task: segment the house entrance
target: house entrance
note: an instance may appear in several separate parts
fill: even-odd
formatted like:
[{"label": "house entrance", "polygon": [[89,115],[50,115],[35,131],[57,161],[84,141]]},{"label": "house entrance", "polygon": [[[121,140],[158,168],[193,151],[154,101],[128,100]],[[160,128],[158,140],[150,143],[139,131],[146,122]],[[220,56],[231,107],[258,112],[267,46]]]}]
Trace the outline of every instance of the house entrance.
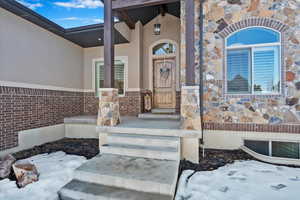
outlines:
[{"label": "house entrance", "polygon": [[176,72],[175,74],[176,68],[176,60],[174,56],[173,58],[161,59],[155,59],[153,62],[153,67],[154,75],[153,79],[154,85],[153,89],[154,101],[154,108],[162,108],[175,109],[176,105]]}]

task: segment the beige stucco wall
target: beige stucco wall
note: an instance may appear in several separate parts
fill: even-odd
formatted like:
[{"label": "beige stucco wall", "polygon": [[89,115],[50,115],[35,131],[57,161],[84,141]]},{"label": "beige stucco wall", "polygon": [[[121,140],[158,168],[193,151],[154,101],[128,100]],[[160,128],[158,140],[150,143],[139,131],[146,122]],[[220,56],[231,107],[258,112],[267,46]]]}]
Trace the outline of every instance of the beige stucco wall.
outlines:
[{"label": "beige stucco wall", "polygon": [[[75,44],[60,37],[9,12],[1,8],[0,10],[0,81],[7,81],[60,87],[82,89],[89,90],[93,90],[93,60],[99,58],[103,58],[103,47],[87,48],[82,48]],[[128,58],[128,80],[127,87],[131,90],[135,90],[143,88],[149,88],[149,70],[151,69],[149,65],[149,47],[154,43],[160,40],[172,40],[180,45],[180,19],[168,14],[165,17],[159,16],[144,26],[138,21],[135,29],[130,31],[130,43],[124,44],[116,45],[115,50],[115,57],[124,56]],[[153,35],[153,25],[158,22],[162,24],[161,35],[157,36]]]},{"label": "beige stucco wall", "polygon": [[[141,55],[142,39],[142,26],[140,22],[138,22],[135,29],[131,31],[131,42],[129,43],[117,45],[115,47],[115,57],[117,58],[121,56],[123,57],[127,57],[128,61],[128,80],[127,87],[131,90],[135,90],[141,88],[140,82],[141,64],[142,59]],[[93,66],[93,59],[103,59],[104,53],[104,48],[102,45],[101,47],[85,48],[84,51],[84,90],[93,90]]]},{"label": "beige stucco wall", "polygon": [[[129,90],[144,89],[150,89],[150,85],[149,70],[153,70],[149,66],[149,49],[152,44],[160,40],[171,40],[175,42],[180,46],[180,19],[171,15],[168,14],[164,17],[159,16],[151,21],[147,24],[143,26],[140,22],[137,23],[135,29],[131,31],[131,42],[128,44],[121,44],[115,46],[115,57],[124,56],[128,56],[128,86]],[[94,48],[88,48],[84,49],[84,89],[89,90],[93,90],[93,59],[103,58],[104,53],[103,51],[103,47],[96,47]],[[157,36],[153,34],[153,28],[155,23],[161,23],[161,35]]]},{"label": "beige stucco wall", "polygon": [[[151,86],[150,82],[151,80],[149,75],[149,71],[152,70],[152,66],[150,66],[149,57],[150,52],[149,51],[150,46],[156,42],[160,40],[170,40],[175,41],[179,46],[180,44],[180,19],[172,15],[168,14],[166,14],[163,18],[160,14],[160,16],[158,16],[148,23],[143,27],[143,87],[149,89],[153,89],[149,87]],[[153,32],[154,24],[155,24],[160,22],[161,26],[161,34],[159,35],[154,35]]]},{"label": "beige stucco wall", "polygon": [[83,61],[83,48],[58,36],[11,13],[1,8],[0,9],[0,81],[8,81],[42,85],[71,88],[82,89],[83,83],[82,69]]}]

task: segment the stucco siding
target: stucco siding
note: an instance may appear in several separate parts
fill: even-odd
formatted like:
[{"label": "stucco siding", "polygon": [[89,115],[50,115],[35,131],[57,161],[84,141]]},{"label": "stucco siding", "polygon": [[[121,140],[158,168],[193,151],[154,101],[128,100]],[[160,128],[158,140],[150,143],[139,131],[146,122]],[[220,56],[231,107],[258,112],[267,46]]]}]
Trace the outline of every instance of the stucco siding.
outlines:
[{"label": "stucco siding", "polygon": [[0,9],[0,81],[7,81],[31,84],[35,84],[60,87],[82,89],[83,85],[83,78],[82,74],[83,70],[83,48],[54,34],[15,15],[1,8]]},{"label": "stucco siding", "polygon": [[[140,77],[141,63],[141,40],[141,26],[139,22],[136,25],[136,29],[131,31],[131,43],[116,45],[115,48],[115,57],[117,58],[120,56],[128,58],[128,82],[127,84],[128,88],[134,89],[141,88],[140,82],[141,76]],[[94,90],[93,81],[93,60],[98,59],[103,59],[104,55],[104,48],[102,45],[101,47],[85,48],[84,51],[84,64],[83,62],[84,69],[83,73],[84,81],[84,90]]]},{"label": "stucco siding", "polygon": [[[151,77],[149,76],[150,72],[151,69],[152,71],[152,66],[149,66],[149,56],[151,52],[149,52],[149,49],[152,44],[160,40],[170,40],[175,41],[179,46],[180,44],[180,19],[174,16],[167,14],[163,17],[159,16],[155,18],[143,27],[143,87],[147,89],[153,89],[150,86]],[[161,25],[161,34],[159,35],[154,35],[153,30],[155,22],[156,23],[160,23]],[[180,48],[176,50],[180,51]]]}]

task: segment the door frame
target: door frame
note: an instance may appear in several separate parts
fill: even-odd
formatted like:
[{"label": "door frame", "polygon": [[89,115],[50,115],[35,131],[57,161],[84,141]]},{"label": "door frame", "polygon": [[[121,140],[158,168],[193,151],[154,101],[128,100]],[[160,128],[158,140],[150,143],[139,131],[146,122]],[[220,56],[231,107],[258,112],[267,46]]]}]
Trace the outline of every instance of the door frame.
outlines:
[{"label": "door frame", "polygon": [[[168,39],[162,39],[155,42],[150,45],[149,50],[149,74],[149,88],[152,92],[153,94],[154,90],[154,82],[153,84],[154,78],[153,80],[154,76],[153,70],[154,68],[154,60],[156,59],[173,58],[175,57],[175,81],[176,86],[175,89],[176,92],[181,90],[180,85],[180,49],[178,44],[176,41]],[[176,49],[176,51],[174,54],[162,55],[153,55],[153,48],[160,43],[170,43],[174,45]]]},{"label": "door frame", "polygon": [[[173,80],[172,85],[172,89],[175,89],[171,92],[174,92],[174,97],[173,97],[175,102],[174,103],[174,108],[171,109],[176,109],[177,102],[176,101],[176,92],[177,94],[176,85],[176,56],[175,56],[172,54],[168,55],[170,56],[159,57],[157,58],[153,58],[153,63],[152,68],[154,72],[155,65],[155,61],[163,61],[165,59],[173,60],[174,63],[175,61],[175,66],[174,68],[175,72],[174,72],[175,74],[172,73],[172,76],[175,75],[174,77],[175,79],[175,84]],[[155,94],[154,85],[153,83],[152,99],[153,104],[153,108],[158,108],[156,107],[155,106],[155,97],[154,92]],[[153,73],[153,75],[152,80],[154,84],[155,78],[155,73]]]}]

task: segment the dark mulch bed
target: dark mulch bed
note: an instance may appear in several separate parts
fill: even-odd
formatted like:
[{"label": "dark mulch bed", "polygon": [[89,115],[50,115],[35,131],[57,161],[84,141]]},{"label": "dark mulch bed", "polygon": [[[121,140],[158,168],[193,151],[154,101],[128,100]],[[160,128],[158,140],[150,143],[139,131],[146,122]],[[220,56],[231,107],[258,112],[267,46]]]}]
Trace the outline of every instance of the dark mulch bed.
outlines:
[{"label": "dark mulch bed", "polygon": [[199,164],[195,164],[191,162],[184,160],[183,159],[180,163],[179,175],[181,175],[182,171],[186,170],[205,171],[211,171],[219,168],[228,164],[232,163],[237,160],[255,160],[253,157],[246,153],[241,150],[221,150],[205,149],[205,155],[203,158],[202,153],[202,149],[199,149],[200,159],[198,160],[200,160]]},{"label": "dark mulch bed", "polygon": [[99,140],[97,139],[73,139],[65,138],[60,140],[48,143],[38,146],[33,147],[33,148],[18,152],[12,155],[18,160],[23,159],[36,155],[46,153],[50,153],[59,151],[63,151],[68,154],[83,156],[89,159],[95,156],[99,153]]}]

